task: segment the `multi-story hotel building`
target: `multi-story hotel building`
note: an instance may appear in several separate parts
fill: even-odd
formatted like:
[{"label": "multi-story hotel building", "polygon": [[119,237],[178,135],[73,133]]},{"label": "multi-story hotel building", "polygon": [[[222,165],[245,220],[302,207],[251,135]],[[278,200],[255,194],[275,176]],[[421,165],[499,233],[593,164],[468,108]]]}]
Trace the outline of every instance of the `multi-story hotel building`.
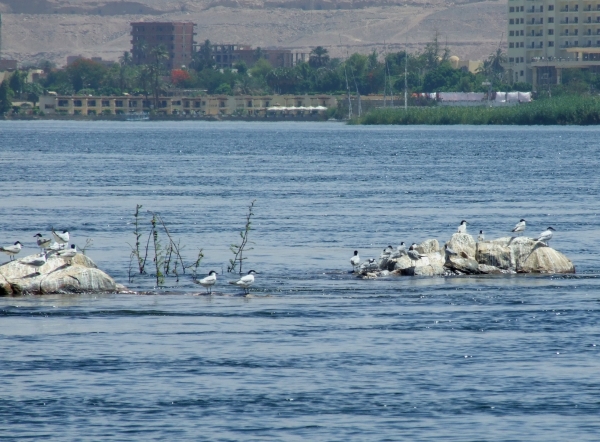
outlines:
[{"label": "multi-story hotel building", "polygon": [[506,68],[513,82],[528,82],[533,84],[534,90],[547,84],[561,84],[562,70],[572,68],[600,70],[600,0],[508,0],[508,47]]},{"label": "multi-story hotel building", "polygon": [[184,66],[188,66],[192,60],[192,56],[194,48],[194,28],[195,24],[190,22],[136,22],[131,23],[132,49],[132,57],[135,64],[146,64],[151,63],[152,59],[151,49],[158,46],[162,46],[168,51],[168,59],[167,64],[170,69],[178,69]]}]

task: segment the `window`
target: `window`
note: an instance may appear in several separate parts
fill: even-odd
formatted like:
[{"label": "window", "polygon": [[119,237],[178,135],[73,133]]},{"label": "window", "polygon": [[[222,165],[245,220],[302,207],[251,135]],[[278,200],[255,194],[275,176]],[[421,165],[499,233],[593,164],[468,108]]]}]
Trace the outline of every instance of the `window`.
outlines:
[{"label": "window", "polygon": [[548,19],[548,23],[554,23],[554,19],[553,17],[549,17]]},{"label": "window", "polygon": [[565,35],[569,35],[569,29],[566,29],[565,31]]},{"label": "window", "polygon": [[515,8],[514,7],[510,7],[509,10],[510,13],[513,13]]},{"label": "window", "polygon": [[548,29],[548,35],[554,35],[554,30],[552,29]]},{"label": "window", "polygon": [[514,19],[510,19],[509,22],[510,25],[514,25]]},{"label": "window", "polygon": [[578,17],[575,17],[574,19],[574,23],[578,23]]},{"label": "window", "polygon": [[74,100],[73,103],[74,106],[77,107],[82,107],[82,100]]},{"label": "window", "polygon": [[578,35],[578,29],[575,29],[574,31],[574,35]]},{"label": "window", "polygon": [[521,6],[520,9],[521,12],[525,11],[524,10],[524,6]]},{"label": "window", "polygon": [[129,103],[129,107],[137,107],[138,104],[137,101],[130,101]]},{"label": "window", "polygon": [[509,36],[514,36],[514,31],[509,31]]},{"label": "window", "polygon": [[197,101],[195,102],[194,103],[194,107],[196,108],[200,108],[201,106],[201,102]]},{"label": "window", "polygon": [[165,108],[167,107],[167,101],[165,100],[161,101],[160,101],[159,105],[161,105],[158,107]]},{"label": "window", "polygon": [[110,103],[109,100],[102,100],[102,103],[101,103],[103,107],[110,107]]},{"label": "window", "polygon": [[270,106],[270,102],[269,101],[265,101],[265,107],[269,107]]},{"label": "window", "polygon": [[58,100],[58,106],[61,107],[67,107],[68,105],[68,100]]},{"label": "window", "polygon": [[514,61],[514,57],[510,57],[509,60],[510,63],[513,63]]},{"label": "window", "polygon": [[543,12],[543,6],[544,5],[540,6],[540,12]]},{"label": "window", "polygon": [[522,69],[520,72],[520,76],[524,76],[524,72]]},{"label": "window", "polygon": [[225,101],[220,101],[219,103],[219,107],[222,108],[226,107],[226,105]]},{"label": "window", "polygon": [[248,100],[247,103],[247,107],[249,107],[249,108],[253,107],[252,104],[252,100]]},{"label": "window", "polygon": [[548,7],[548,11],[553,11],[554,9],[554,5],[549,5]]},{"label": "window", "polygon": [[189,108],[190,106],[190,102],[188,101],[184,101],[184,106],[185,108]]},{"label": "window", "polygon": [[553,47],[554,46],[554,42],[553,41],[549,41],[548,44],[549,47]]},{"label": "window", "polygon": [[524,42],[521,42],[520,45],[520,47],[524,47]]},{"label": "window", "polygon": [[123,107],[123,101],[121,100],[116,100],[115,103],[115,107]]},{"label": "window", "polygon": [[90,106],[95,107],[96,105],[96,100],[88,100],[88,106]]},{"label": "window", "polygon": [[578,46],[578,40],[575,40],[574,43],[575,46]]},{"label": "window", "polygon": [[524,61],[524,57],[520,57],[520,62],[523,63]]}]

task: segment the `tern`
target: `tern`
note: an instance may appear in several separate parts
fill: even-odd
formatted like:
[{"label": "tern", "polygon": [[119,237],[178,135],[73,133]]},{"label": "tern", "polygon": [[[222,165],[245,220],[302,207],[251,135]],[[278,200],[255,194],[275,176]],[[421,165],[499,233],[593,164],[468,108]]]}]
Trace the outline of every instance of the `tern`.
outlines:
[{"label": "tern", "polygon": [[247,275],[243,276],[243,277],[236,281],[230,281],[229,283],[243,288],[245,293],[248,294],[250,290],[248,290],[251,285],[253,285],[255,279],[253,275],[258,273],[254,270],[250,270]]},{"label": "tern", "polygon": [[482,242],[485,241],[485,235],[483,230],[480,230],[478,237],[478,242]]},{"label": "tern", "polygon": [[467,224],[468,224],[466,220],[462,220],[457,230],[458,233],[462,233],[466,234],[467,232]]},{"label": "tern", "polygon": [[211,270],[208,275],[204,278],[200,280],[194,282],[201,285],[207,289],[207,293],[212,293],[212,286],[216,284],[217,278],[217,272]]},{"label": "tern", "polygon": [[34,237],[34,238],[38,238],[37,242],[38,248],[39,246],[41,250],[48,249],[52,242],[51,239],[45,238],[43,237],[41,233],[37,233]]},{"label": "tern", "polygon": [[406,254],[406,246],[404,242],[401,242],[399,246],[397,246],[397,248],[395,252],[393,253],[392,258],[397,258],[402,256]]},{"label": "tern", "polygon": [[47,261],[47,255],[44,251],[44,253],[41,253],[39,257],[34,258],[28,261],[18,261],[23,264],[32,266],[37,268],[38,269],[36,273],[40,275],[39,268],[42,267]]},{"label": "tern", "polygon": [[10,260],[21,251],[22,247],[22,244],[18,241],[17,241],[12,245],[7,246],[3,247],[0,247],[0,252],[2,252],[10,256]]},{"label": "tern", "polygon": [[[76,256],[77,254],[77,249],[75,244],[71,244],[71,248],[64,250],[58,251],[56,254],[62,258],[68,259],[70,260],[69,264],[71,262],[72,258]],[[55,244],[59,245],[56,243],[55,243]]]},{"label": "tern", "polygon": [[414,268],[416,265],[416,261],[420,260],[422,258],[427,256],[427,255],[419,253],[416,249],[417,245],[416,243],[413,243],[410,247],[407,253],[411,261],[415,262],[413,266]]},{"label": "tern", "polygon": [[70,236],[68,231],[66,230],[61,231],[63,232],[57,232],[53,229],[52,228],[52,233],[56,241],[60,244],[68,244],[69,242]]},{"label": "tern", "polygon": [[542,232],[539,237],[534,240],[539,241],[545,243],[547,247],[548,246],[549,240],[552,239],[553,235],[553,231],[555,231],[556,230],[552,227],[548,227],[546,231]]},{"label": "tern", "polygon": [[383,250],[383,254],[386,255],[390,255],[393,251],[394,250],[392,246],[390,245],[389,245],[384,249]]},{"label": "tern", "polygon": [[526,221],[525,219],[521,219],[515,226],[512,230],[512,232],[517,233],[521,233],[525,231],[526,227]]},{"label": "tern", "polygon": [[355,250],[354,252],[354,256],[350,259],[350,262],[353,267],[353,271],[355,270],[358,265],[359,267],[360,261],[360,259],[358,251]]}]

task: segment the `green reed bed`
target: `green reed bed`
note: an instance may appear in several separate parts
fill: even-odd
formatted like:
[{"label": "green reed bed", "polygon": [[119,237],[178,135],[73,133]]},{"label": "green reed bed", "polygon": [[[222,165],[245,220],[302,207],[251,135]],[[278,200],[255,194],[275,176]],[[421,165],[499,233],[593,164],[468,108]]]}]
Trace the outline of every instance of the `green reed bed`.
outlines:
[{"label": "green reed bed", "polygon": [[409,125],[455,125],[459,124],[480,125],[593,125],[600,124],[600,99],[595,97],[581,97],[570,96],[542,100],[506,107],[489,107],[485,106],[467,107],[450,106],[418,107],[412,107],[407,110],[401,109],[378,109],[371,111],[359,119],[352,120],[351,124],[380,125],[386,124]]}]

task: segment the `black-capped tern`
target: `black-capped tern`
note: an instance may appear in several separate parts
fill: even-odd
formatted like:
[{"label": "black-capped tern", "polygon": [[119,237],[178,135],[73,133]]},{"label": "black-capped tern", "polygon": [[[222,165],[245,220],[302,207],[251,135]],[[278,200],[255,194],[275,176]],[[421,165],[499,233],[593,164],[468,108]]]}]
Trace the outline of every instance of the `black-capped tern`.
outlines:
[{"label": "black-capped tern", "polygon": [[232,284],[243,288],[245,293],[248,294],[249,292],[249,287],[252,286],[255,280],[254,275],[258,273],[254,270],[250,270],[247,275],[243,276],[243,277],[236,281],[230,281],[229,284]]},{"label": "black-capped tern", "polygon": [[466,220],[462,220],[457,230],[458,233],[461,233],[466,234],[467,232],[467,224],[468,224]]},{"label": "black-capped tern", "polygon": [[52,228],[52,233],[56,241],[60,244],[68,244],[69,242],[70,236],[68,231],[66,230],[61,231],[63,232],[57,232],[53,229]]},{"label": "black-capped tern", "polygon": [[47,255],[44,251],[44,253],[41,253],[39,257],[36,257],[28,261],[26,261],[20,260],[19,262],[23,264],[32,266],[38,268],[37,272],[39,275],[39,268],[46,264],[47,260]]},{"label": "black-capped tern", "polygon": [[414,262],[413,268],[414,267],[416,266],[416,262],[420,260],[422,258],[427,256],[427,255],[419,253],[416,249],[417,245],[416,243],[413,243],[410,247],[407,253],[412,262]]},{"label": "black-capped tern", "polygon": [[7,254],[10,258],[12,260],[14,256],[21,252],[22,246],[22,244],[18,241],[17,241],[12,245],[7,246],[3,247],[0,247],[0,252]]},{"label": "black-capped tern", "polygon": [[538,238],[534,239],[537,241],[545,243],[547,246],[551,238],[553,237],[553,231],[555,231],[556,230],[552,227],[548,227],[545,231],[540,234]]},{"label": "black-capped tern", "polygon": [[360,259],[358,251],[356,251],[355,249],[354,254],[350,260],[350,262],[353,267],[353,271],[355,270],[358,265],[359,267],[360,261]]},{"label": "black-capped tern", "polygon": [[485,235],[483,230],[480,230],[478,237],[478,242],[482,242],[485,241]]},{"label": "black-capped tern", "polygon": [[52,240],[48,238],[44,238],[41,233],[38,233],[33,237],[38,239],[36,240],[38,246],[42,251],[46,249],[51,245],[52,241]]},{"label": "black-capped tern", "polygon": [[211,270],[208,275],[204,278],[196,281],[193,281],[197,284],[201,285],[207,289],[207,293],[212,293],[212,286],[216,284],[217,278],[217,272]]},{"label": "black-capped tern", "polygon": [[526,227],[526,221],[525,219],[521,219],[515,226],[512,230],[512,232],[517,233],[521,233],[525,231]]}]

